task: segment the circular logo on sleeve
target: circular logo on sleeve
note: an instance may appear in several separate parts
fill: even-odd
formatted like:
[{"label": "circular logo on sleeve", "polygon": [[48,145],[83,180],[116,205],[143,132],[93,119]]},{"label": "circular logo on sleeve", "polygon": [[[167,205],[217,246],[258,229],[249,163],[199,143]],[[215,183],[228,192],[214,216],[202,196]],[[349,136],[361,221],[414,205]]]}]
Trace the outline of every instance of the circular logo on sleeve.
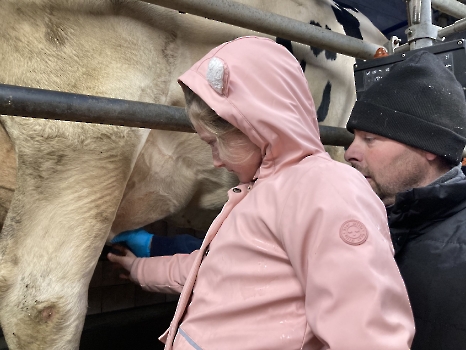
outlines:
[{"label": "circular logo on sleeve", "polygon": [[348,220],[341,225],[340,232],[340,236],[345,243],[352,245],[361,245],[367,240],[368,234],[367,230],[363,223],[359,221],[355,220]]}]

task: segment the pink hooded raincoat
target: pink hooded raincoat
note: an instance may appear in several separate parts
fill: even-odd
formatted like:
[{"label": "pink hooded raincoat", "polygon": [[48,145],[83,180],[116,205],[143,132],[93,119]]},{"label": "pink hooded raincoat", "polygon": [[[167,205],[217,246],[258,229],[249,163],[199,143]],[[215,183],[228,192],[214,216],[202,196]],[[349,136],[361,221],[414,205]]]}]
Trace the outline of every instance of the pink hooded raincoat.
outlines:
[{"label": "pink hooded raincoat", "polygon": [[166,343],[166,349],[202,349],[281,350],[285,349],[380,350],[398,350],[409,349],[414,332],[414,324],[406,290],[394,260],[384,206],[372,190],[363,176],[351,167],[331,160],[321,145],[314,104],[299,63],[286,49],[266,38],[244,37],[222,45],[212,50],[179,79],[201,97],[219,115],[241,130],[262,150],[263,160],[253,183],[241,184],[228,192],[229,200],[211,226],[200,250],[186,255],[137,259],[131,268],[131,277],[146,289],[161,292],[182,292],[175,315],[169,330],[162,338]]}]

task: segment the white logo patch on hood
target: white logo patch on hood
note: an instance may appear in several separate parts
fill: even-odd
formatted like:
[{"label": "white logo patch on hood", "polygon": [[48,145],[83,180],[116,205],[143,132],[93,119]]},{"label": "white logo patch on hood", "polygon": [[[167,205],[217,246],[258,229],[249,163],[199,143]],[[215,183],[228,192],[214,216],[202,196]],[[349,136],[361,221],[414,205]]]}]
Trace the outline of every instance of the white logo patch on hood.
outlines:
[{"label": "white logo patch on hood", "polygon": [[228,79],[229,75],[228,72],[228,68],[224,61],[217,57],[212,57],[209,62],[208,67],[206,74],[206,78],[209,84],[215,91],[221,95],[227,96],[228,86]]}]

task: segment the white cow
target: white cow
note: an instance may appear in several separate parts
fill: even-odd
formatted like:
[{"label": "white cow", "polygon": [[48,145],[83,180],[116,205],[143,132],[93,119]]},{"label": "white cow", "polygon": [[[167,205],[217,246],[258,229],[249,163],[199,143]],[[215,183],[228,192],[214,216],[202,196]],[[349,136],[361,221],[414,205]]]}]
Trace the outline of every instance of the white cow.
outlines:
[{"label": "white cow", "polygon": [[16,177],[16,157],[13,145],[5,130],[0,123],[0,158],[1,162],[0,167],[0,232],[2,227],[2,226],[12,199],[15,187]]},{"label": "white cow", "polygon": [[[181,223],[202,229],[226,199],[226,189],[237,181],[228,173],[212,167],[209,149],[194,134],[3,116],[1,121],[15,147],[17,162],[16,186],[11,180],[6,187],[17,186],[0,238],[0,323],[10,349],[37,349],[58,350],[77,349],[86,310],[88,285],[104,242],[116,233],[172,215]],[[239,36],[257,33],[136,1],[96,0],[1,0],[0,5],[0,83],[19,85],[180,106],[185,103],[175,79],[214,46]],[[353,58],[322,53],[304,46],[293,44],[293,52],[302,63],[317,105],[325,104],[321,114],[343,126],[355,98],[352,70]],[[331,0],[243,0],[249,5],[311,23],[316,23],[342,34],[344,28],[335,18],[336,5]],[[331,104],[324,103],[330,87]],[[199,215],[199,210],[211,216]],[[379,44],[386,39],[379,37]]]}]

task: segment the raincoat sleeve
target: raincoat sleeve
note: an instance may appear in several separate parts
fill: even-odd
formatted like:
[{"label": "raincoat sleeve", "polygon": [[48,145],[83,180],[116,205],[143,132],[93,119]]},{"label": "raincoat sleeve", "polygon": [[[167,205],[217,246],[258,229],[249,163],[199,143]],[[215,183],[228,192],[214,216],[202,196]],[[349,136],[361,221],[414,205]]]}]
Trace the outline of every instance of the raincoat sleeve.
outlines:
[{"label": "raincoat sleeve", "polygon": [[165,256],[146,258],[139,258],[135,260],[131,268],[130,277],[134,282],[140,284],[143,289],[148,291],[171,294],[180,294],[199,250],[196,250],[189,254],[178,254],[171,256]]},{"label": "raincoat sleeve", "polygon": [[[393,249],[391,244],[384,206],[362,176],[349,176],[340,174],[337,176],[321,176],[313,180],[311,188],[308,176],[305,181],[297,182],[284,204],[279,226],[282,242],[305,293],[306,316],[312,333],[325,345],[325,349],[340,350],[356,349],[361,350],[394,350],[409,349],[414,335],[414,322],[405,287],[393,257]],[[348,230],[348,223],[361,224],[366,231],[368,237],[353,235]]]}]

